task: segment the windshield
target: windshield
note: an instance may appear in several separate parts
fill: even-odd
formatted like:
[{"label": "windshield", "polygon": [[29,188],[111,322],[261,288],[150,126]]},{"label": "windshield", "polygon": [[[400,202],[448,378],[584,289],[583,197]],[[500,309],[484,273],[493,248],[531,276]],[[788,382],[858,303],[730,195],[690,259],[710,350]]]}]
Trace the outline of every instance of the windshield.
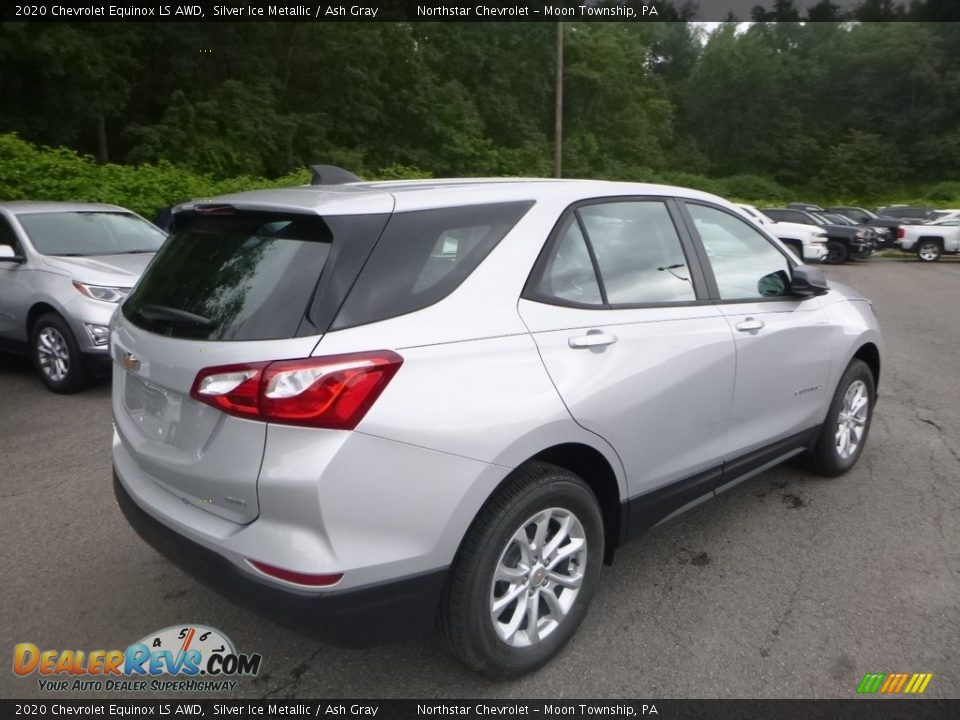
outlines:
[{"label": "windshield", "polygon": [[82,256],[111,255],[133,253],[155,253],[167,238],[164,233],[148,222],[130,213],[116,212],[72,212],[25,213],[18,215],[18,219],[36,250],[43,255]]}]

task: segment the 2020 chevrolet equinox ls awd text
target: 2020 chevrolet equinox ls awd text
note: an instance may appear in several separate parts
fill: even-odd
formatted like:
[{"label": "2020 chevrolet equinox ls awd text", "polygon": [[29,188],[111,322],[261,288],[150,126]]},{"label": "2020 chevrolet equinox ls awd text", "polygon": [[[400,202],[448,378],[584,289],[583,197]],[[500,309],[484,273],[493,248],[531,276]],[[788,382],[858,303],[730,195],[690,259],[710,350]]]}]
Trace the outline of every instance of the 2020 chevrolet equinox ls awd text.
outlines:
[{"label": "2020 chevrolet equinox ls awd text", "polygon": [[871,304],[849,289],[830,283],[720,197],[674,187],[593,181],[449,180],[349,184],[246,192],[179,208],[172,235],[115,316],[112,328],[115,491],[128,519],[159,548],[172,541],[228,567],[242,586],[297,602],[332,623],[346,643],[366,633],[412,632],[435,624],[450,652],[475,670],[499,677],[523,674],[545,664],[573,636],[597,587],[601,566],[625,540],[787,458],[803,454],[812,470],[835,477],[850,469],[863,451],[871,421],[880,367],[881,337]]}]

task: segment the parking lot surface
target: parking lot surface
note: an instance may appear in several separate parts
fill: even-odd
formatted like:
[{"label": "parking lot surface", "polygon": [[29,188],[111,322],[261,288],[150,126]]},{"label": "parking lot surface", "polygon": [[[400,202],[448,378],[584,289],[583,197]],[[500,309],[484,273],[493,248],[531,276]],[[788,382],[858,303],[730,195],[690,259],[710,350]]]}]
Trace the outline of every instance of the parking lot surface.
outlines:
[{"label": "parking lot surface", "polygon": [[434,638],[363,651],[338,649],[288,631],[233,604],[170,564],[137,537],[118,510],[111,488],[109,384],[104,383],[76,396],[56,396],[45,390],[24,360],[0,356],[0,650],[8,659],[0,677],[1,697],[41,697],[36,675],[22,680],[9,670],[14,643],[31,641],[44,649],[121,649],[161,627],[196,622],[224,630],[241,652],[263,654],[261,675],[241,681],[233,697],[436,697],[523,698],[852,697],[865,672],[933,672],[926,697],[960,697],[960,263],[952,261],[924,265],[912,260],[875,259],[827,270],[828,276],[871,296],[887,339],[879,401],[867,449],[855,469],[842,478],[825,481],[788,464],[764,473],[623,548],[605,573],[588,617],[566,651],[542,671],[512,682],[495,683],[479,678],[447,658]]}]

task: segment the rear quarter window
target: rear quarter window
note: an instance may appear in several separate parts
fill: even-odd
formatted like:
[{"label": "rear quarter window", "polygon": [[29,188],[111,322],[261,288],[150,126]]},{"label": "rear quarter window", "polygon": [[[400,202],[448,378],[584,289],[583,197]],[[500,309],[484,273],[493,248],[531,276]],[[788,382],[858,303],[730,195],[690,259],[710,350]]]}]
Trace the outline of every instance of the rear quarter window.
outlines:
[{"label": "rear quarter window", "polygon": [[463,206],[396,213],[390,219],[371,255],[359,275],[331,328],[337,330],[387,319],[419,310],[440,301],[456,289],[478,266],[533,205],[533,201]]}]

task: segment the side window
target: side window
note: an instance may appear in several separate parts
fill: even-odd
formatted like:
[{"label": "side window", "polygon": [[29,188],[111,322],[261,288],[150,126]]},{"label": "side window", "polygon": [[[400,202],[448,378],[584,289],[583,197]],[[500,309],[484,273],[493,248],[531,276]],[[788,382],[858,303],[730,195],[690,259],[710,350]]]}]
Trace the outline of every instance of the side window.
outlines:
[{"label": "side window", "polygon": [[607,301],[611,305],[626,305],[683,302],[697,300],[679,237],[664,203],[659,201],[625,201],[583,206],[578,211],[595,254]]},{"label": "side window", "polygon": [[575,217],[572,213],[567,218],[564,225],[561,229],[558,241],[553,247],[550,255],[535,278],[530,288],[534,296],[548,300],[553,299],[580,304],[601,306],[603,301],[595,271],[586,242]]},{"label": "side window", "polygon": [[790,277],[790,264],[786,257],[764,236],[745,222],[726,212],[710,207],[688,203],[686,206],[692,217],[709,259],[722,299],[730,300],[785,296],[789,295]]},{"label": "side window", "polygon": [[441,301],[461,285],[520,220],[533,205],[533,201],[513,201],[493,204],[455,206],[443,208],[399,212],[392,215],[333,323],[334,330],[375,322],[419,310]]},{"label": "side window", "polygon": [[11,246],[16,254],[23,254],[18,240],[16,234],[6,218],[0,216],[0,245],[6,245]]}]

